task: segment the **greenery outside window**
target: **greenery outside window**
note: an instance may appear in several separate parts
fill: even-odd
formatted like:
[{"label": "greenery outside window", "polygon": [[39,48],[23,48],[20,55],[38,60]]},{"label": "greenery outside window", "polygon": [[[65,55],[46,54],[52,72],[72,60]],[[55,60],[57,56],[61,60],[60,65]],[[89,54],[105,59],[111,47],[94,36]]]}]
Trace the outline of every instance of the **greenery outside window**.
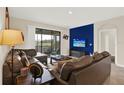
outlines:
[{"label": "greenery outside window", "polygon": [[60,43],[61,33],[58,31],[49,30],[38,28],[36,28],[35,37],[35,43],[37,52],[46,53],[44,54],[53,55],[60,54]]}]

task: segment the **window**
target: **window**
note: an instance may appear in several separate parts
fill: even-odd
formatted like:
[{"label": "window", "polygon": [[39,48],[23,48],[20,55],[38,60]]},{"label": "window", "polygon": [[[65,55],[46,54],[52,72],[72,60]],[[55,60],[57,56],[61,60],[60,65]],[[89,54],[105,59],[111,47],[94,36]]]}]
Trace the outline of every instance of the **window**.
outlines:
[{"label": "window", "polygon": [[61,35],[59,31],[48,30],[44,29],[36,28],[35,39],[36,50],[39,52],[44,53],[49,55],[54,54],[60,54],[60,35]]},{"label": "window", "polygon": [[37,51],[41,52],[41,34],[35,34],[35,43]]}]

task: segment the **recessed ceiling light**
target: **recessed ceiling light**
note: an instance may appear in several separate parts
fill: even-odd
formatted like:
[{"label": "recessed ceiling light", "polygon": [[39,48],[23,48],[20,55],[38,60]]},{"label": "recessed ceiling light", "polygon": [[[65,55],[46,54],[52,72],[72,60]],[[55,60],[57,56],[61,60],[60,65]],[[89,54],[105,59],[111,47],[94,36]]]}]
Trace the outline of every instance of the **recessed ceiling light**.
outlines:
[{"label": "recessed ceiling light", "polygon": [[70,14],[72,14],[72,11],[67,12]]}]

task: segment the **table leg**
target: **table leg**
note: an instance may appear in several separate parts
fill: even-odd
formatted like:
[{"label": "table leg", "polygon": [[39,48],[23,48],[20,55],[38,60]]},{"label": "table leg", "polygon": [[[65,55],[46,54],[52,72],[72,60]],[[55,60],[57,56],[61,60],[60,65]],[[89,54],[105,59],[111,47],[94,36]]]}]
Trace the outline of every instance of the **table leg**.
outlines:
[{"label": "table leg", "polygon": [[53,64],[52,61],[52,57],[50,57],[50,64],[54,65]]},{"label": "table leg", "polygon": [[47,62],[46,60],[46,65],[48,65]]}]

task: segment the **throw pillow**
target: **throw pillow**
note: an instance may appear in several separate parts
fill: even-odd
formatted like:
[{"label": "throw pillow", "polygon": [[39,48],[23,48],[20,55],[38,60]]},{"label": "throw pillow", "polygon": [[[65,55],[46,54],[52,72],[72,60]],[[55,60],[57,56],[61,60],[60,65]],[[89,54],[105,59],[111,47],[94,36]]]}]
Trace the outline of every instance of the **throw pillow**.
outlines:
[{"label": "throw pillow", "polygon": [[24,67],[31,65],[30,64],[30,63],[25,53],[26,52],[21,51],[21,61]]}]

